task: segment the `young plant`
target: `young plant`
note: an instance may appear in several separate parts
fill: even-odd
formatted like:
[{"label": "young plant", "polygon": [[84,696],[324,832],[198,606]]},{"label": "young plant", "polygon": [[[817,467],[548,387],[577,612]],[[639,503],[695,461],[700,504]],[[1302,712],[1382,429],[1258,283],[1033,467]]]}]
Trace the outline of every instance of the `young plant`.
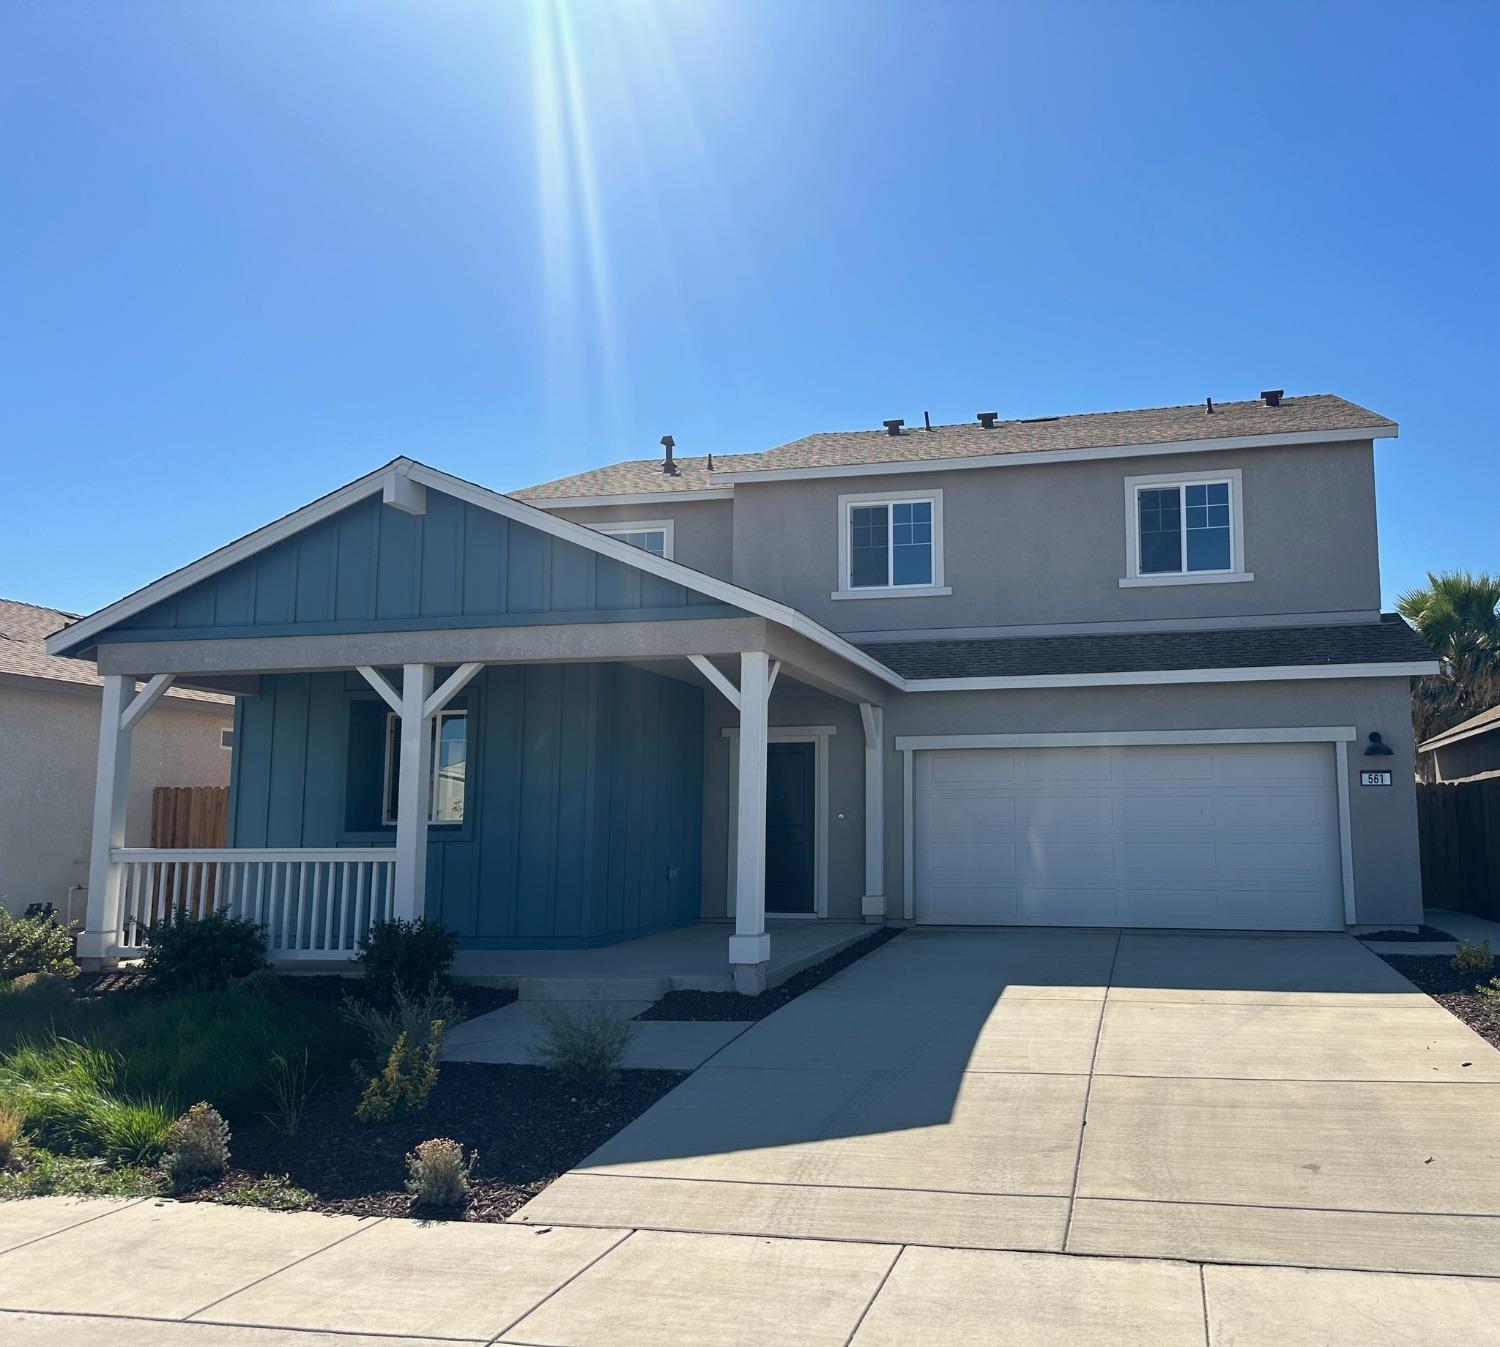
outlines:
[{"label": "young plant", "polygon": [[547,1004],[542,1011],[547,1033],[534,1054],[539,1062],[553,1070],[567,1083],[589,1089],[603,1089],[614,1083],[618,1076],[618,1064],[638,1031],[634,1024],[598,1006],[573,1013],[556,1004]]},{"label": "young plant", "polygon": [[265,956],[266,927],[221,911],[196,919],[179,910],[166,920],[147,929],[144,936],[146,947],[143,968],[149,982],[160,991],[223,990],[235,979],[244,978],[268,966]]},{"label": "young plant", "polygon": [[1463,940],[1458,943],[1457,951],[1450,961],[1455,972],[1465,975],[1476,975],[1483,976],[1493,972],[1495,964],[1495,957],[1491,950],[1488,939],[1478,942]]},{"label": "young plant", "polygon": [[50,916],[17,918],[0,905],[0,983],[31,974],[53,974],[72,978],[79,970],[73,959],[73,929]]},{"label": "young plant", "polygon": [[411,992],[397,983],[388,1009],[345,995],[340,1013],[347,1022],[364,1034],[369,1044],[372,1062],[379,1063],[387,1061],[398,1039],[404,1034],[410,1044],[426,1048],[431,1025],[438,1023],[445,1029],[463,1020],[457,1006],[438,978],[433,978],[424,991]]},{"label": "young plant", "polygon": [[174,1191],[180,1192],[221,1177],[228,1167],[230,1134],[227,1124],[214,1108],[206,1102],[198,1102],[172,1124],[167,1137],[167,1150],[163,1168]]},{"label": "young plant", "polygon": [[426,1045],[420,1046],[411,1042],[405,1034],[399,1036],[382,1071],[370,1080],[355,1111],[356,1119],[365,1122],[383,1122],[412,1115],[424,1109],[438,1077],[437,1056],[444,1031],[442,1021],[434,1021],[429,1027]]},{"label": "young plant", "polygon": [[289,1138],[296,1136],[300,1130],[308,1098],[316,1088],[322,1077],[309,1081],[309,1050],[304,1046],[300,1060],[294,1055],[290,1058],[277,1051],[270,1057],[268,1090],[273,1105],[261,1115],[273,1128]]},{"label": "young plant", "polygon": [[406,1189],[413,1194],[416,1206],[435,1210],[456,1209],[467,1204],[469,1189],[469,1176],[478,1158],[477,1151],[470,1154],[466,1163],[462,1144],[450,1139],[432,1139],[418,1144],[414,1151],[406,1156],[408,1175]]},{"label": "young plant", "polygon": [[25,1116],[21,1109],[11,1104],[0,1102],[0,1170],[8,1168],[15,1154],[18,1143],[21,1139]]},{"label": "young plant", "polygon": [[295,1185],[288,1175],[267,1175],[255,1181],[236,1188],[218,1199],[225,1204],[277,1211],[300,1211],[311,1207],[315,1200],[313,1194]]},{"label": "young plant", "polygon": [[435,980],[441,985],[455,956],[457,935],[439,922],[420,918],[415,921],[397,919],[375,923],[361,942],[356,960],[364,975],[366,992],[377,1005],[393,1005],[397,987],[413,992],[430,987]]}]

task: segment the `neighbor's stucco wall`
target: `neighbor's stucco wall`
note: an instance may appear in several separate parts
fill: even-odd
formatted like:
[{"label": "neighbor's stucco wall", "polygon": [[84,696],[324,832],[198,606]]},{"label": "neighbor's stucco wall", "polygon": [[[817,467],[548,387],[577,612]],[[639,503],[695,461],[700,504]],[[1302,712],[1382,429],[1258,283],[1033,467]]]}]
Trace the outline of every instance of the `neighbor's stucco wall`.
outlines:
[{"label": "neighbor's stucco wall", "polygon": [[[836,631],[847,632],[1260,617],[1299,614],[1374,614],[1380,604],[1372,443],[1363,443],[1280,447],[951,471],[735,484],[733,571],[735,583],[794,606]],[[1120,588],[1126,572],[1126,477],[1226,470],[1242,472],[1245,565],[1254,581]],[[839,496],[846,493],[943,491],[945,579],[951,596],[834,600],[829,595],[839,588]]]},{"label": "neighbor's stucco wall", "polygon": [[563,508],[547,511],[558,517],[590,527],[599,528],[640,521],[673,520],[673,560],[721,579],[732,580],[733,500],[673,502],[667,497],[661,504]]},{"label": "neighbor's stucco wall", "polygon": [[[1421,921],[1422,904],[1408,679],[1371,679],[1037,690],[901,694],[892,699],[886,712],[886,882],[889,915],[904,916],[902,755],[894,749],[895,737],[913,735],[1354,726],[1357,738],[1349,747],[1349,800],[1357,921],[1361,924],[1415,924]],[[1377,761],[1393,772],[1391,787],[1361,788],[1357,773],[1371,762],[1361,756],[1369,731],[1379,731],[1395,754]]]},{"label": "neighbor's stucco wall", "polygon": [[1500,729],[1459,741],[1431,752],[1435,771],[1434,781],[1438,783],[1452,783],[1500,772]]},{"label": "neighbor's stucco wall", "polygon": [[[70,886],[87,884],[101,698],[97,688],[56,690],[0,684],[0,901],[17,914],[33,901],[51,902],[64,912]],[[232,706],[183,702],[169,697],[158,704],[133,731],[126,837],[128,846],[150,845],[151,793],[156,786],[225,786],[228,782],[231,753],[220,745],[220,731],[232,724]],[[83,917],[81,894],[73,916]]]}]

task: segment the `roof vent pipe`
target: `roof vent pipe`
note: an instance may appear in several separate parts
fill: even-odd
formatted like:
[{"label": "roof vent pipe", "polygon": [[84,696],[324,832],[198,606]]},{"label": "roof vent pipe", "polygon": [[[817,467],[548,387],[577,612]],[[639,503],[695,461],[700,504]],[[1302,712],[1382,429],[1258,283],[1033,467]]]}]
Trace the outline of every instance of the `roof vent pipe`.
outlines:
[{"label": "roof vent pipe", "polygon": [[900,435],[904,424],[904,419],[887,419],[882,422],[888,434],[893,437]]},{"label": "roof vent pipe", "polygon": [[977,413],[977,418],[983,429],[990,430],[995,428],[995,424],[998,418],[998,413],[993,411]]},{"label": "roof vent pipe", "polygon": [[674,461],[673,454],[675,443],[673,436],[668,434],[661,437],[660,442],[664,448],[665,453],[662,471],[665,475],[678,476],[680,471]]},{"label": "roof vent pipe", "polygon": [[1284,395],[1284,390],[1280,389],[1273,390],[1263,390],[1260,395],[1266,406],[1272,408],[1280,407],[1282,399]]},{"label": "roof vent pipe", "polygon": [[1214,414],[1214,408],[1212,398],[1209,397],[1205,399],[1206,407],[1206,413],[1211,415]]}]

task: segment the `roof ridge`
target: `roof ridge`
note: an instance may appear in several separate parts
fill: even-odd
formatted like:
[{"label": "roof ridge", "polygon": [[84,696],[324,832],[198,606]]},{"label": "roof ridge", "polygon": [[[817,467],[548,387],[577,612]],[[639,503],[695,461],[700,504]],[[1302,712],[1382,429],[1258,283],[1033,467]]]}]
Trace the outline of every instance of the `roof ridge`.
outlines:
[{"label": "roof ridge", "polygon": [[62,610],[48,605],[44,605],[25,600],[0,596],[0,603],[20,606],[70,619],[75,619],[81,615],[66,610]]}]

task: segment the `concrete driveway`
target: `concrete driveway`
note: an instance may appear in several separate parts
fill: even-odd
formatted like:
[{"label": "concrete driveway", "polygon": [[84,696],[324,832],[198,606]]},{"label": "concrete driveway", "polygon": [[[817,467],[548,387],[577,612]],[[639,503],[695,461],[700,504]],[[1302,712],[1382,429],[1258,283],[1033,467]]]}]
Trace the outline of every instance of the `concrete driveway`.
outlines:
[{"label": "concrete driveway", "polygon": [[517,1215],[525,1223],[887,1242],[910,1246],[1031,1251],[1500,1277],[1500,1054],[1348,936],[1189,935],[1084,931],[915,931],[910,931],[754,1027]]}]

